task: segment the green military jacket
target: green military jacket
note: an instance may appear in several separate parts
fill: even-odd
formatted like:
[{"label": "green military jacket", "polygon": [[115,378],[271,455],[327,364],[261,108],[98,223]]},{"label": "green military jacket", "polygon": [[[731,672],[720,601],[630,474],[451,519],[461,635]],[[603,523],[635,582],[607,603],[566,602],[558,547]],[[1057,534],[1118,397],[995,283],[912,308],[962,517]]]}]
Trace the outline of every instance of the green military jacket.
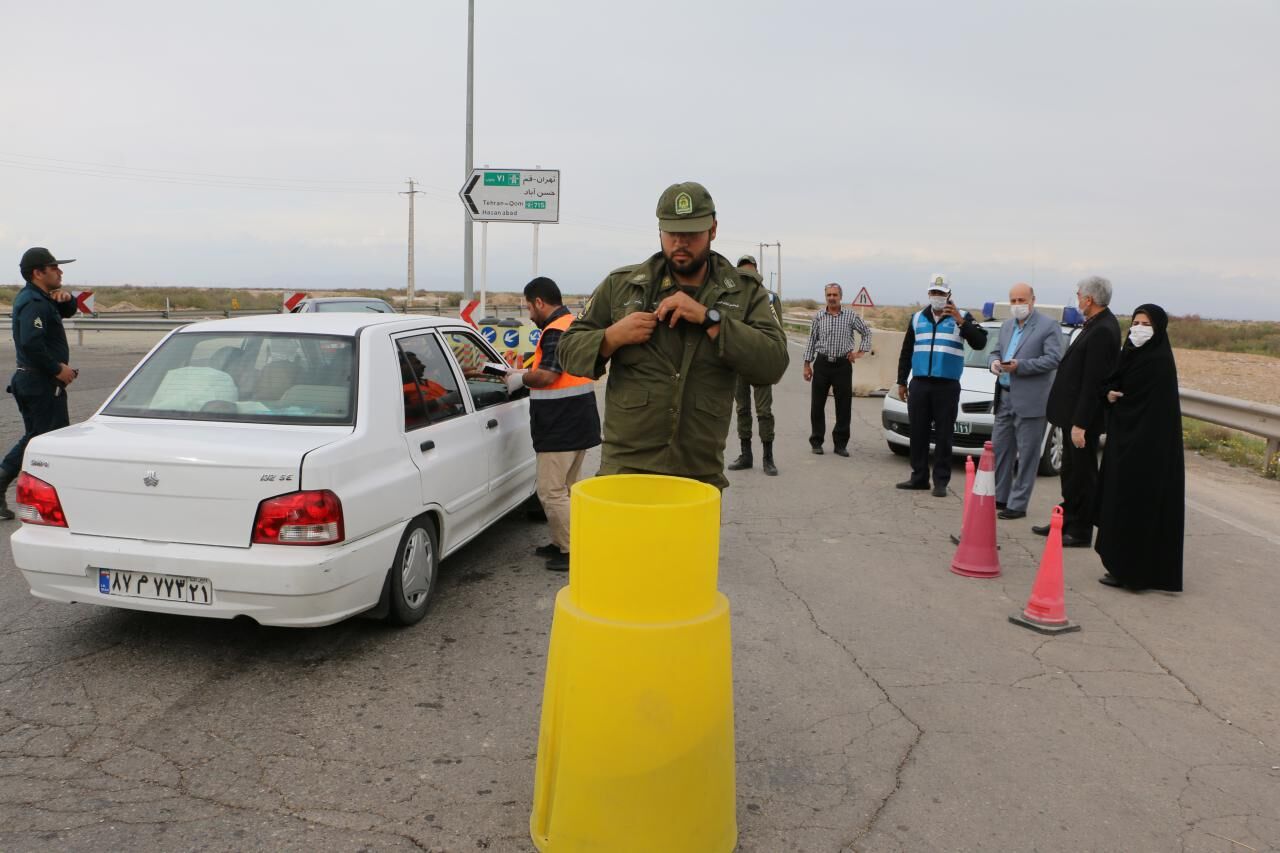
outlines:
[{"label": "green military jacket", "polygon": [[601,475],[641,472],[690,477],[724,488],[729,484],[723,473],[723,452],[734,404],[734,391],[739,374],[752,385],[773,385],[781,379],[789,363],[786,337],[759,278],[738,270],[725,258],[714,251],[710,257],[710,275],[694,296],[701,304],[718,309],[723,318],[718,336],[713,341],[702,328],[683,322],[673,329],[660,322],[647,343],[619,348],[608,361],[599,355],[606,328],[632,312],[654,311],[662,300],[679,289],[660,252],[642,263],[613,270],[599,285],[581,314],[559,340],[559,360],[566,373],[598,379],[608,370]]}]

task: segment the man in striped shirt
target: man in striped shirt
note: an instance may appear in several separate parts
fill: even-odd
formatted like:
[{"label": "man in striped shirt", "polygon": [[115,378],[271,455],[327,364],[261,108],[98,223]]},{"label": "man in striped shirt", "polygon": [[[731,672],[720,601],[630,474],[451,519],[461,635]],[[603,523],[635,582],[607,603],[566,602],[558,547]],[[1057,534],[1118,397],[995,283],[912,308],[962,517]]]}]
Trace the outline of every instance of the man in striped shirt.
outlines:
[{"label": "man in striped shirt", "polygon": [[[808,344],[804,354],[804,379],[811,383],[811,431],[810,442],[813,454],[822,454],[826,432],[825,405],[829,390],[834,391],[836,420],[832,435],[834,453],[844,457],[849,456],[847,445],[850,433],[853,363],[871,350],[871,331],[853,310],[841,307],[843,293],[840,284],[832,283],[823,288],[827,307],[813,318]],[[855,342],[855,331],[861,340]]]}]

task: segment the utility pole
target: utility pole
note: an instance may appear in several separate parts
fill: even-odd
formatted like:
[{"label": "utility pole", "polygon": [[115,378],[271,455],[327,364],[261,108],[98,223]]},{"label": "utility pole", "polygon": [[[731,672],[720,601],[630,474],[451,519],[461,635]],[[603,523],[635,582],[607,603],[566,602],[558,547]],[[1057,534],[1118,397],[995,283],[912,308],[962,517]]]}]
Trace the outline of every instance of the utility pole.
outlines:
[{"label": "utility pole", "polygon": [[408,242],[408,263],[405,311],[407,314],[412,306],[415,295],[415,255],[414,196],[423,192],[415,190],[415,182],[411,177],[407,182],[409,186],[409,191],[400,193],[409,197]]},{"label": "utility pole", "polygon": [[[464,181],[470,177],[473,167],[474,57],[474,0],[468,0],[467,81],[465,141],[465,160]],[[474,298],[473,275],[473,230],[470,218],[464,209],[463,213],[464,227],[464,290],[462,300],[464,306]]]},{"label": "utility pole", "polygon": [[782,272],[781,249],[782,245],[780,242],[768,243],[759,243],[761,258],[762,263],[766,249],[772,247],[776,247],[777,251],[776,267],[777,277],[777,288],[775,292],[780,300],[782,297]]}]

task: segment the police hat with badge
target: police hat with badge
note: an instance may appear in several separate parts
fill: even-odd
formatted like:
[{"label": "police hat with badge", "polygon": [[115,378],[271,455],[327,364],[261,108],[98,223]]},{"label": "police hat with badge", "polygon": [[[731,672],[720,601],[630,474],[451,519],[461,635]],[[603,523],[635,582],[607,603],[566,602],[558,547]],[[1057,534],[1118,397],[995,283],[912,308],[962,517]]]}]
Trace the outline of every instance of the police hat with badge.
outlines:
[{"label": "police hat with badge", "polygon": [[669,233],[693,233],[710,231],[716,221],[716,212],[713,199],[704,186],[696,182],[682,182],[671,185],[663,192],[659,199],[656,212],[660,230]]}]

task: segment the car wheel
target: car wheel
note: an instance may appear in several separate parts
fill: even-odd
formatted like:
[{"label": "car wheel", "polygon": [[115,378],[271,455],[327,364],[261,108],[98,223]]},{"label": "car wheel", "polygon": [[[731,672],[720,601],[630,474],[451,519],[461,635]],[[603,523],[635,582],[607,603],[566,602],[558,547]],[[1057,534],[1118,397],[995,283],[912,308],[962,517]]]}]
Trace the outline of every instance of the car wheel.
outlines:
[{"label": "car wheel", "polygon": [[393,624],[407,626],[419,622],[425,615],[429,607],[436,582],[439,564],[438,539],[433,521],[426,516],[411,521],[402,537],[395,563],[391,568],[390,603],[387,619]]},{"label": "car wheel", "polygon": [[1038,468],[1038,473],[1043,476],[1057,476],[1061,472],[1064,442],[1064,437],[1062,428],[1050,425],[1048,434]]},{"label": "car wheel", "polygon": [[908,456],[910,452],[909,447],[905,447],[891,442],[886,442],[890,450],[897,456]]}]

